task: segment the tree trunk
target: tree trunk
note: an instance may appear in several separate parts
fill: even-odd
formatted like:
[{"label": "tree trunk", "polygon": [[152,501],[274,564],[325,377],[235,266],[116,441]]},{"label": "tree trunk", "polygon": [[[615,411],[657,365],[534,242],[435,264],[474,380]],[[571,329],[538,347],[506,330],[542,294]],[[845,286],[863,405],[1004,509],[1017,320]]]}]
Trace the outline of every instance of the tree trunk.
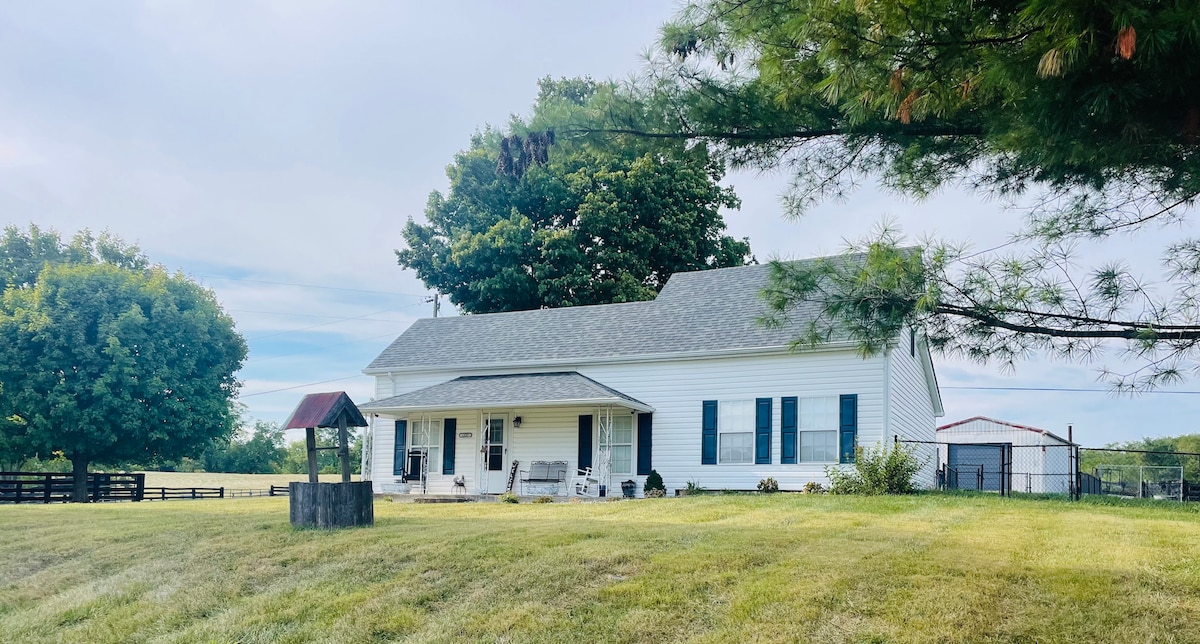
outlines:
[{"label": "tree trunk", "polygon": [[89,499],[87,480],[88,462],[86,457],[76,456],[71,458],[72,465],[73,479],[72,502],[79,503],[87,503]]}]

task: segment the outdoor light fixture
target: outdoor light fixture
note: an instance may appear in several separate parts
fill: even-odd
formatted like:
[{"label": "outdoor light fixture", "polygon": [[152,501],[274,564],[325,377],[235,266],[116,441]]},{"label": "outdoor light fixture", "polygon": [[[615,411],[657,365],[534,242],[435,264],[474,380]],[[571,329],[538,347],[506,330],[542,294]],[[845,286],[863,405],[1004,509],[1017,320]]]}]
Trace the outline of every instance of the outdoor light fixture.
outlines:
[{"label": "outdoor light fixture", "polygon": [[513,420],[513,426],[516,427],[520,427],[522,423],[522,417],[520,416],[516,416]]}]

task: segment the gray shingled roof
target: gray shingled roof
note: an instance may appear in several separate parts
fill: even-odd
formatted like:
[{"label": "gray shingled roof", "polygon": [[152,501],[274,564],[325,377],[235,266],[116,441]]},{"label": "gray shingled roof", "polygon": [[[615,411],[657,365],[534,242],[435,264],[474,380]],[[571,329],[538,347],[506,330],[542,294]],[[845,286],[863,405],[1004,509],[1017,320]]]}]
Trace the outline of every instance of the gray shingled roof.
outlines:
[{"label": "gray shingled roof", "polygon": [[[767,283],[769,266],[755,265],[674,274],[654,301],[419,319],[367,366],[367,372],[429,367],[457,367],[548,362],[786,346],[796,335],[796,325],[770,330],[756,322],[766,311],[759,292]],[[819,311],[817,305],[811,304],[793,313],[793,324],[801,324]]]},{"label": "gray shingled roof", "polygon": [[617,404],[643,411],[653,412],[652,408],[631,397],[575,372],[555,372],[506,375],[461,377],[433,386],[362,405],[361,409],[436,409],[511,406],[542,406],[570,403],[603,404]]}]

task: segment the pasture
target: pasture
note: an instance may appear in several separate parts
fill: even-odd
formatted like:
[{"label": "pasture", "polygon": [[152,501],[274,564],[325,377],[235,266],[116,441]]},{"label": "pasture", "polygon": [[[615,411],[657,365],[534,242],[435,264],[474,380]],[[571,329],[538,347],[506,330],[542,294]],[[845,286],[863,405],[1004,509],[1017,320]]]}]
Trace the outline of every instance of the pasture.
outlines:
[{"label": "pasture", "polygon": [[[264,489],[273,486],[286,486],[292,481],[307,481],[307,474],[247,474],[196,472],[176,472],[146,471],[145,486],[182,488],[201,487],[223,487],[227,489]],[[341,480],[340,474],[322,474],[318,476],[322,482],[336,482]],[[352,480],[359,480],[359,475],[352,475]]]},{"label": "pasture", "polygon": [[1194,504],[1128,505],[944,495],[880,498],[780,495],[711,496],[602,503],[418,505],[376,500],[376,527],[329,532],[291,530],[285,498],[0,507],[0,630],[6,642],[379,642],[389,641],[650,642],[816,641],[821,642],[1200,642],[1200,517]]}]

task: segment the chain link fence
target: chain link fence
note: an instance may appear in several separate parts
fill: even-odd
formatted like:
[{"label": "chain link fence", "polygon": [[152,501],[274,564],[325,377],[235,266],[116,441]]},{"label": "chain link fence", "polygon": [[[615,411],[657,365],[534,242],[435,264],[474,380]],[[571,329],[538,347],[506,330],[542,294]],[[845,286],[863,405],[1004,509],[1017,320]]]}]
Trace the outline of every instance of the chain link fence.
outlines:
[{"label": "chain link fence", "polygon": [[936,449],[936,483],[938,489],[997,493],[1002,496],[1017,494],[1044,495],[1060,495],[1075,499],[1088,495],[1200,502],[1200,453],[1190,453],[1108,448],[1084,448],[1074,444],[1015,444],[1007,442],[983,442],[957,443],[897,439],[898,443]]}]

